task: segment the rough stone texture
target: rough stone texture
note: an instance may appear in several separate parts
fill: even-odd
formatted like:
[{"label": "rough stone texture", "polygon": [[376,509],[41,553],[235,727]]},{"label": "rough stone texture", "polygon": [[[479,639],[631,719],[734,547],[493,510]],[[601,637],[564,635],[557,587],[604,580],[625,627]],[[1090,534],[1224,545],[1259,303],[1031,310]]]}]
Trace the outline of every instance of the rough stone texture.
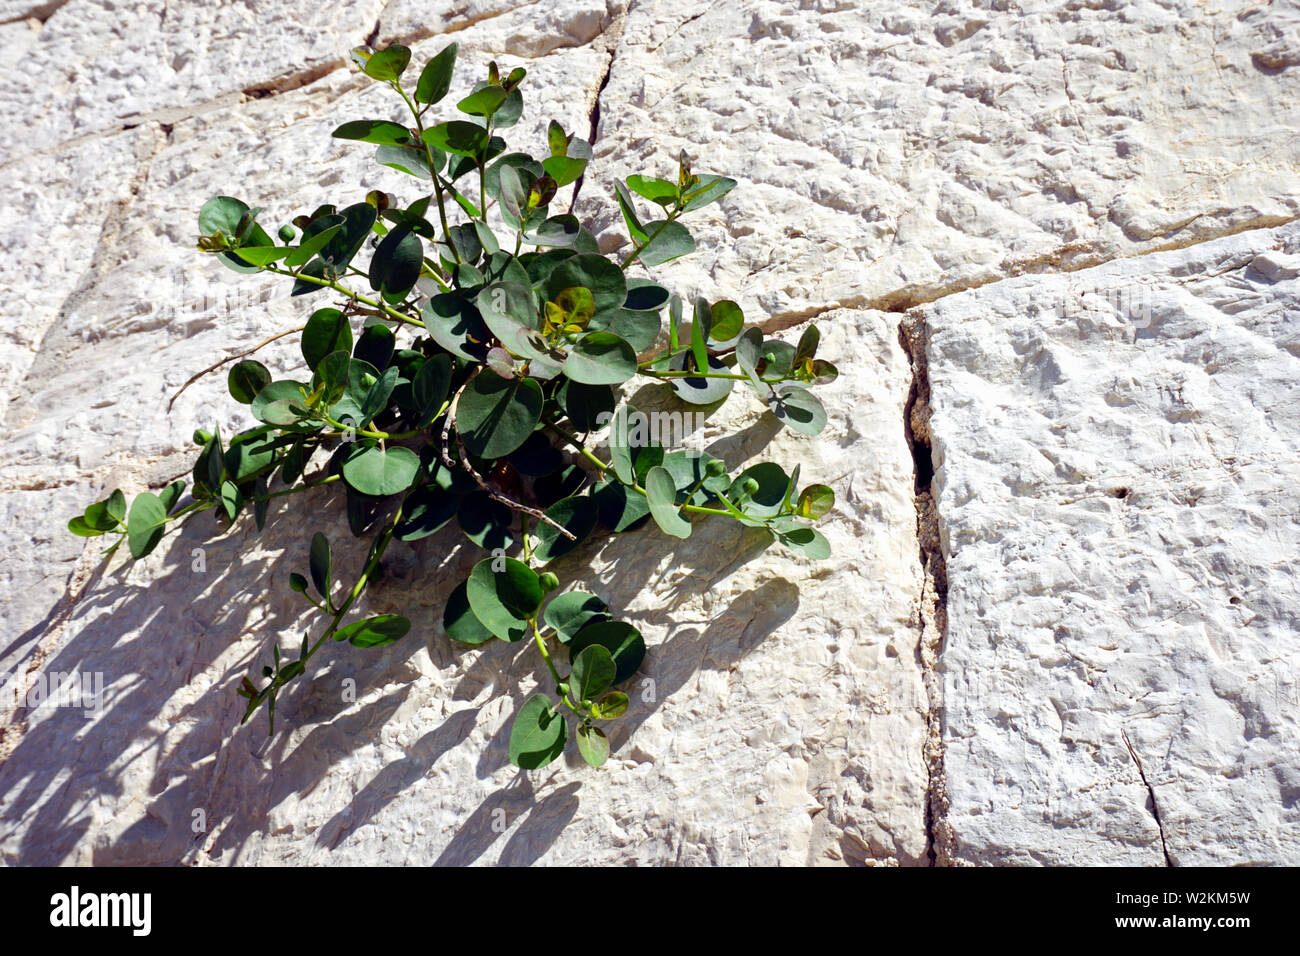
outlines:
[{"label": "rough stone texture", "polygon": [[957,859],[981,863],[1121,862],[1176,865],[1273,864],[1300,862],[1300,775],[1295,746],[1300,685],[1300,506],[1300,281],[1268,278],[1275,265],[1300,251],[1300,228],[1288,225],[1061,276],[1027,277],[948,297],[926,309],[938,514],[948,578],[948,631],[941,661],[945,700],[945,760]]},{"label": "rough stone texture", "polygon": [[[0,135],[8,195],[0,219],[0,284],[11,307],[0,321],[0,472],[2,669],[28,682],[57,670],[105,671],[109,684],[106,713],[0,707],[0,859],[10,862],[928,862],[1166,862],[1295,861],[1294,703],[1294,525],[1286,525],[1296,344],[1286,296],[1300,269],[1291,234],[1265,231],[1297,216],[1296,4],[915,2],[599,0],[282,4],[269,14],[244,3],[0,3],[1,103],[24,120]],[[700,252],[664,271],[679,292],[733,298],[771,330],[816,320],[845,375],[829,392],[830,428],[818,442],[791,437],[742,401],[705,426],[732,457],[794,461],[838,491],[831,562],[804,565],[717,521],[679,548],[648,531],[566,559],[646,630],[655,699],[634,704],[606,772],[513,773],[503,750],[510,716],[539,675],[532,656],[509,647],[453,652],[437,625],[444,595],[470,565],[453,532],[401,550],[368,608],[411,609],[418,638],[375,655],[339,648],[315,684],[283,702],[283,729],[268,742],[262,725],[236,731],[238,678],[260,665],[275,635],[296,643],[306,619],[273,582],[302,567],[310,527],[278,508],[262,536],[243,525],[224,538],[200,520],[139,566],[97,570],[97,551],[62,531],[65,518],[117,485],[132,493],[189,470],[193,426],[241,422],[218,374],[165,403],[193,371],[301,321],[309,307],[273,282],[232,276],[192,252],[195,210],[213,193],[246,195],[276,223],[354,188],[412,191],[361,148],[328,139],[340,120],[393,113],[392,101],[346,68],[346,49],[368,37],[413,43],[419,63],[454,36],[467,64],[527,65],[531,109],[512,141],[538,144],[547,117],[595,140],[596,161],[574,204],[610,251],[626,242],[610,190],[616,175],[669,172],[680,147],[741,186],[692,221]],[[1108,269],[1153,292],[1166,319],[1126,338],[1104,311],[1054,321],[999,306],[1006,291],[1075,289],[1083,267],[1132,256]],[[914,489],[909,437],[935,448],[936,484]],[[915,390],[895,311],[916,309]],[[297,346],[287,338],[259,354],[276,371],[297,367]],[[1135,459],[1125,499],[1106,496],[1125,455]],[[337,499],[320,494],[320,522],[342,539]],[[1059,580],[1082,586],[1066,615]],[[340,700],[343,679],[357,681],[356,703]],[[1093,497],[1061,504],[1071,482]],[[1273,570],[1266,588],[1243,568]],[[1038,560],[1000,561],[1021,546]]]},{"label": "rough stone texture", "polygon": [[[832,305],[899,306],[1022,271],[1072,267],[1290,219],[1300,207],[1297,86],[1294,71],[1261,65],[1258,58],[1295,33],[1296,7],[1284,4],[990,2],[758,2],[698,4],[674,0],[642,0],[631,5],[605,96],[598,149],[604,181],[651,167],[666,172],[681,147],[698,156],[698,167],[740,177],[746,186],[727,198],[705,254],[692,262],[700,288],[746,291],[780,322]],[[594,193],[614,245],[622,228],[606,188]]]},{"label": "rough stone texture", "polygon": [[[3,666],[25,674],[103,670],[109,683],[104,714],[47,708],[11,714],[4,742],[3,857],[11,862],[294,862],[304,860],[416,862],[925,862],[923,737],[928,706],[916,660],[916,554],[910,455],[900,425],[910,371],[891,316],[870,312],[837,313],[824,323],[824,352],[858,371],[827,393],[836,420],[821,442],[791,437],[740,395],[705,431],[736,464],[758,456],[803,464],[805,479],[831,482],[844,505],[826,530],[841,558],[829,567],[791,559],[722,521],[678,549],[649,530],[567,558],[565,572],[584,579],[643,628],[652,651],[632,714],[614,736],[615,758],[601,775],[566,766],[529,776],[509,768],[504,751],[510,716],[538,678],[536,657],[509,646],[468,653],[450,649],[439,625],[444,597],[474,559],[453,530],[414,549],[396,546],[387,584],[369,599],[372,609],[410,609],[418,638],[388,653],[335,652],[312,689],[281,704],[282,732],[268,745],[263,724],[238,730],[237,680],[260,664],[271,638],[307,626],[299,602],[275,583],[303,565],[309,529],[278,507],[261,537],[244,526],[222,538],[202,519],[141,565],[95,572],[95,551],[61,532],[62,517],[119,484],[131,493],[187,470],[193,452],[187,437],[196,423],[232,431],[242,419],[218,374],[191,386],[167,415],[166,400],[195,369],[300,321],[312,304],[285,299],[282,284],[232,276],[191,252],[194,212],[209,194],[235,192],[267,207],[267,221],[279,221],[352,188],[410,189],[370,161],[371,150],[328,139],[340,120],[391,108],[382,92],[341,69],[299,91],[201,110],[164,130],[148,124],[156,151],[120,189],[87,271],[51,316],[37,352],[13,341],[29,368],[6,413],[4,521],[40,558],[5,563],[7,632],[21,636],[4,649]],[[517,141],[539,143],[548,116],[582,133],[610,56],[599,43],[553,46],[531,68],[534,101],[553,104],[521,126]],[[522,12],[458,32],[464,60],[478,71],[505,38],[520,27]],[[50,154],[72,164],[87,148],[127,150],[143,132],[129,131],[75,142]],[[297,367],[296,343],[288,338],[258,355],[277,371]],[[337,541],[347,540],[337,498],[321,494],[322,522]],[[340,700],[342,679],[357,680],[357,703]],[[433,37],[415,47],[425,59],[446,41]],[[36,197],[77,198],[72,184]],[[203,548],[205,571],[192,571],[193,548]],[[208,830],[193,832],[194,810],[204,810]]]}]

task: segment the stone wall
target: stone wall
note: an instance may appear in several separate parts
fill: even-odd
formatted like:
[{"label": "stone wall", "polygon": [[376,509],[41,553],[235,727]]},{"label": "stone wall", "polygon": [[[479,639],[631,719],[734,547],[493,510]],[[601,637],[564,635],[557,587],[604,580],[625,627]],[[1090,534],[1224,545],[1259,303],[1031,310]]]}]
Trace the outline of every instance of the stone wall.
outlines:
[{"label": "stone wall", "polygon": [[[25,688],[56,672],[103,672],[106,704],[100,713],[0,702],[0,859],[12,863],[1166,863],[1298,863],[1300,470],[1300,177],[1300,8],[1291,2],[684,2],[680,0],[261,3],[0,0],[1,98],[12,117],[0,139],[8,196],[0,221],[0,397],[0,548],[0,669]],[[242,195],[278,222],[356,189],[412,190],[329,130],[348,118],[392,113],[391,100],[346,64],[350,46],[403,41],[423,63],[450,35],[461,45],[461,85],[491,59],[528,68],[528,109],[513,141],[539,145],[548,118],[593,139],[595,161],[574,202],[608,251],[626,243],[610,184],[631,172],[666,173],[681,147],[741,185],[699,220],[697,253],[660,271],[678,291],[735,299],[770,332],[817,324],[842,377],[825,391],[831,424],[818,440],[797,437],[738,394],[704,428],[715,454],[793,462],[837,492],[830,562],[807,562],[766,547],[762,534],[713,520],[682,544],[649,530],[581,548],[563,562],[642,629],[650,646],[642,688],[599,773],[568,761],[520,774],[505,759],[510,716],[545,673],[515,646],[454,649],[440,629],[442,601],[474,560],[453,530],[395,549],[366,610],[407,612],[414,635],[380,652],[330,648],[313,684],[284,698],[274,738],[260,721],[241,728],[235,687],[276,638],[309,626],[283,579],[302,566],[312,530],[346,538],[339,495],[314,492],[315,520],[275,507],[264,533],[197,520],[140,564],[101,563],[96,546],[65,533],[66,519],[116,486],[134,494],[188,471],[195,425],[235,430],[243,418],[216,374],[167,402],[193,372],[298,323],[310,308],[273,281],[230,275],[193,251],[195,211],[212,194]],[[301,361],[291,337],[258,353],[278,373]]]}]

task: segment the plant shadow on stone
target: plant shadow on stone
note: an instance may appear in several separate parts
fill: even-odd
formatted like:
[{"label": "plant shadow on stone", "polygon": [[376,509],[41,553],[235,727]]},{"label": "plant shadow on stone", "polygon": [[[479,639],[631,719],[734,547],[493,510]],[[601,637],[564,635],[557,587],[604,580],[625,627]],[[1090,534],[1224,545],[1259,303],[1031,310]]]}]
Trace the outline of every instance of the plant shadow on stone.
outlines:
[{"label": "plant shadow on stone", "polygon": [[[495,64],[456,105],[460,118],[434,124],[424,118],[450,91],[458,47],[452,43],[425,65],[412,89],[401,83],[411,58],[406,46],[352,52],[364,74],[390,87],[410,112],[406,123],[367,118],[342,124],[333,136],[376,146],[376,162],[414,177],[428,193],[408,205],[377,191],[348,206],[323,205],[269,234],[257,220],[262,211],[228,195],[212,198],[200,209],[198,247],[237,273],[273,272],[292,281],[291,296],[337,297],[311,314],[302,332],[303,375],[277,381],[262,363],[243,356],[226,374],[230,395],[260,423],[230,438],[200,429],[192,480],[138,495],[129,503],[119,490],[70,521],[70,531],[86,537],[113,536],[109,557],[125,542],[133,560],[150,554],[168,531],[208,511],[246,534],[249,516],[260,532],[280,499],[336,484],[348,532],[370,543],[349,587],[336,572],[359,562],[342,553],[343,529],[320,530],[277,578],[322,618],[298,627],[286,647],[276,640],[258,678],[242,675],[243,721],[264,710],[274,750],[276,709],[286,688],[300,686],[319,650],[335,641],[396,656],[359,668],[385,670],[413,650],[410,609],[349,618],[362,594],[383,603],[395,563],[390,544],[427,542],[443,560],[457,531],[487,553],[446,596],[440,619],[447,636],[467,646],[508,643],[537,649],[541,692],[518,700],[506,750],[510,762],[526,771],[548,765],[575,739],[581,759],[598,768],[610,755],[606,726],[629,712],[631,686],[647,652],[642,634],[588,588],[561,589],[558,571],[578,570],[569,554],[594,535],[633,532],[651,522],[669,537],[655,544],[689,564],[692,519],[735,521],[752,550],[775,541],[814,560],[830,555],[827,540],[810,525],[834,507],[830,487],[799,484],[799,471],[764,461],[733,474],[722,458],[659,440],[656,419],[617,397],[637,377],[651,382],[675,403],[713,411],[743,382],[773,411],[772,421],[808,435],[820,434],[827,416],[811,388],[835,379],[835,366],[816,357],[820,333],[810,326],[795,344],[765,338],[734,302],[695,299],[691,308],[653,279],[628,272],[663,265],[696,248],[683,217],[722,198],[737,184],[724,176],[696,174],[683,151],[674,180],[634,175],[614,187],[632,249],[621,261],[602,254],[593,235],[573,215],[550,212],[557,191],[586,174],[591,145],[550,123],[544,159],[509,150],[501,135],[523,114],[522,67],[502,77]],[[413,579],[440,580],[428,564],[408,564]],[[498,648],[484,658],[501,661],[514,651]],[[788,605],[794,585],[774,585]],[[713,561],[714,545],[694,552]]]}]

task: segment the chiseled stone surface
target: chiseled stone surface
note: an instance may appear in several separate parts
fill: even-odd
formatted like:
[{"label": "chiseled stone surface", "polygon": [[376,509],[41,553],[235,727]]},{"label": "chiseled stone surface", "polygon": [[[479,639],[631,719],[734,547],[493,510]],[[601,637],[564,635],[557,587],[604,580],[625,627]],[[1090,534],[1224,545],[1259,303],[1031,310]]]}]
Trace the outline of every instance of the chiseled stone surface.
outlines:
[{"label": "chiseled stone surface", "polygon": [[[290,3],[253,15],[245,3],[0,2],[1,104],[22,119],[0,132],[0,163],[11,187],[0,221],[0,286],[11,306],[0,320],[0,499],[1,671],[30,680],[75,668],[108,676],[104,713],[0,707],[0,859],[11,862],[926,862],[927,748],[930,702],[918,644],[923,587],[904,412],[911,377],[891,310],[940,300],[916,313],[929,322],[940,521],[952,585],[943,666],[948,811],[939,858],[970,862],[1294,862],[1295,762],[1284,757],[1296,703],[1292,498],[1296,341],[1287,311],[1300,260],[1291,232],[1266,231],[1298,215],[1296,4],[1058,3],[610,0]],[[837,489],[830,562],[805,564],[724,522],[704,523],[684,546],[647,531],[581,550],[564,565],[642,625],[651,647],[645,678],[601,774],[566,765],[519,775],[504,757],[510,715],[542,675],[525,649],[452,650],[439,629],[442,600],[472,560],[452,531],[394,553],[386,583],[366,599],[373,610],[411,609],[417,637],[375,654],[331,648],[318,681],[284,700],[279,733],[236,727],[239,677],[260,665],[274,636],[296,644],[308,620],[278,581],[301,567],[316,524],[345,541],[336,498],[321,493],[315,523],[277,508],[262,536],[243,524],[224,537],[200,520],[140,565],[96,571],[96,548],[63,532],[65,518],[118,485],[133,493],[189,470],[193,426],[235,430],[244,419],[215,374],[166,403],[194,371],[301,321],[314,303],[286,299],[281,283],[231,275],[193,252],[195,211],[213,193],[243,195],[275,224],[355,187],[413,193],[410,180],[373,165],[370,149],[328,138],[343,119],[397,115],[391,98],[347,68],[347,49],[370,36],[414,44],[419,63],[455,38],[467,65],[527,66],[529,110],[511,142],[541,143],[546,118],[595,141],[596,161],[574,204],[610,251],[627,242],[610,190],[616,176],[672,173],[679,148],[741,186],[691,219],[699,251],[664,271],[677,291],[734,299],[771,330],[815,319],[845,375],[827,393],[831,424],[820,441],[787,434],[742,399],[704,426],[737,464],[759,456],[793,464]],[[1088,297],[1064,319],[999,304],[1010,291],[1074,294],[1096,275],[1150,289],[1158,321],[1135,331]],[[292,337],[259,353],[276,372],[298,367]]]},{"label": "chiseled stone surface", "polygon": [[943,299],[926,310],[939,524],[948,571],[948,631],[941,661],[945,700],[945,758],[957,859],[977,863],[1135,863],[1189,865],[1300,863],[1300,760],[1296,748],[1300,671],[1300,280],[1268,277],[1300,251],[1300,228],[1288,225],[1067,275],[1023,277]]},{"label": "chiseled stone surface", "polygon": [[[851,372],[825,392],[833,423],[820,441],[779,432],[775,422],[742,393],[705,425],[706,442],[737,466],[760,457],[803,466],[804,480],[831,483],[840,505],[825,527],[837,555],[829,562],[805,562],[724,521],[709,522],[682,545],[649,528],[566,558],[561,574],[590,586],[641,626],[651,649],[630,713],[612,737],[616,755],[601,773],[561,764],[530,776],[507,765],[505,746],[511,715],[542,675],[527,648],[452,649],[440,629],[442,603],[476,556],[452,529],[415,547],[394,545],[386,583],[367,598],[367,608],[411,613],[413,638],[376,654],[331,647],[316,683],[281,702],[279,734],[268,742],[263,721],[239,730],[238,679],[261,666],[273,639],[296,643],[310,620],[283,581],[303,566],[310,533],[320,526],[336,543],[345,574],[357,570],[337,497],[320,493],[316,520],[277,506],[263,535],[243,524],[222,538],[204,517],[143,563],[95,572],[96,550],[61,531],[66,517],[118,484],[131,493],[188,470],[194,425],[234,431],[247,416],[226,397],[222,374],[195,383],[167,414],[166,401],[195,370],[298,322],[319,302],[286,299],[282,282],[234,276],[192,251],[195,211],[208,195],[230,192],[264,207],[270,224],[341,196],[339,188],[410,190],[409,180],[372,165],[372,148],[330,140],[328,131],[345,119],[393,112],[385,92],[340,69],[301,91],[200,111],[160,137],[94,254],[99,264],[60,308],[6,413],[2,510],[16,559],[5,562],[7,632],[20,637],[0,650],[0,666],[25,675],[103,671],[107,681],[103,714],[45,707],[14,715],[3,744],[0,853],[9,862],[638,862],[925,863],[925,775],[921,757],[927,704],[916,658],[917,552],[909,451],[900,425],[911,373],[889,314],[843,311],[822,316],[823,352]],[[532,108],[511,141],[539,144],[549,117],[580,133],[610,58],[599,42],[560,46],[529,66]],[[499,50],[503,15],[457,33],[466,66],[478,72]],[[297,343],[291,337],[258,353],[278,373],[298,368]],[[437,36],[416,45],[420,61],[447,42]],[[342,700],[343,680],[356,681],[356,702]],[[654,407],[656,390],[637,391],[637,404]]]},{"label": "chiseled stone surface", "polygon": [[198,3],[154,0],[126,4],[105,0],[68,0],[48,15],[35,41],[29,42],[0,78],[0,100],[8,111],[21,111],[25,122],[8,124],[0,136],[0,153],[10,159],[30,150],[49,148],[75,136],[115,129],[152,114],[175,109],[178,116],[220,96],[284,84],[292,86],[341,64],[349,49],[365,41],[383,7],[385,0],[350,0],[326,5],[305,0],[278,3],[272,15],[235,0]]},{"label": "chiseled stone surface", "polygon": [[[665,175],[682,147],[698,157],[697,169],[734,175],[748,185],[727,198],[706,234],[708,251],[692,263],[700,288],[752,291],[767,312],[786,319],[832,304],[897,307],[1025,270],[1071,268],[1255,225],[1272,226],[1300,212],[1300,71],[1267,64],[1295,33],[1294,5],[1173,2],[1094,3],[1033,0],[1026,2],[750,2],[701,4],[692,0],[637,0],[628,13],[607,89],[597,150],[604,179],[649,170]],[[607,190],[593,191],[611,246],[621,241],[622,225]]]}]

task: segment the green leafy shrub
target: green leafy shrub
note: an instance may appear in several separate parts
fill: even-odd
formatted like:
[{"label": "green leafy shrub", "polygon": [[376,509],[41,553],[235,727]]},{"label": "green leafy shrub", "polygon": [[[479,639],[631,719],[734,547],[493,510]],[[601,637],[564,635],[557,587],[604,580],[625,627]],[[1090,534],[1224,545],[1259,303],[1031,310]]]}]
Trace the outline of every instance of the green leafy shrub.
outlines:
[{"label": "green leafy shrub", "polygon": [[[357,600],[381,572],[381,558],[394,539],[412,543],[456,522],[469,540],[490,553],[450,595],[443,618],[448,637],[465,645],[533,640],[554,680],[553,695],[535,694],[520,709],[509,738],[510,759],[521,768],[544,767],[565,749],[572,717],[581,756],[598,767],[610,750],[600,723],[622,716],[630,702],[620,687],[635,674],[646,652],[642,636],[593,594],[577,589],[561,593],[551,563],[599,529],[625,533],[652,521],[666,534],[685,539],[695,516],[716,516],[767,529],[783,545],[817,559],[830,554],[826,539],[809,525],[834,505],[826,485],[798,486],[799,470],[762,462],[733,476],[722,460],[659,440],[654,420],[617,399],[616,387],[638,376],[661,383],[688,406],[716,407],[739,381],[754,391],[786,426],[813,436],[827,418],[810,387],[834,379],[835,367],[817,358],[818,332],[810,327],[795,345],[765,338],[734,302],[695,300],[688,318],[678,297],[650,278],[628,275],[633,266],[655,268],[695,249],[683,217],[727,195],[735,180],[693,172],[684,153],[674,181],[634,175],[614,188],[633,248],[621,261],[602,255],[592,234],[573,216],[549,208],[558,191],[585,174],[591,146],[551,122],[543,159],[508,149],[500,134],[521,118],[523,68],[501,77],[495,64],[456,106],[462,118],[431,125],[425,115],[449,93],[458,48],[452,43],[426,65],[410,92],[402,84],[411,53],[403,46],[353,54],[365,74],[390,86],[409,109],[413,125],[378,119],[345,122],[332,135],[376,146],[375,161],[421,181],[425,194],[407,206],[378,191],[344,208],[326,204],[278,229],[278,243],[257,220],[261,211],[227,195],[210,199],[200,210],[198,247],[236,272],[285,275],[294,297],[334,293],[338,304],[316,309],[300,332],[305,369],[295,379],[278,379],[260,362],[245,357],[228,369],[228,391],[260,423],[225,442],[219,433],[200,430],[189,503],[182,480],[128,503],[120,490],[71,520],[69,530],[83,536],[117,535],[135,560],[152,552],[169,526],[208,510],[231,523],[249,509],[260,531],[273,499],[339,482],[354,536],[373,535],[362,573],[347,591],[335,586],[330,542],[319,532],[311,539],[306,575],[291,574],[288,585],[323,614],[321,630],[288,656],[276,645],[260,682],[244,677],[245,721],[266,704],[273,733],[276,698],[330,639],[369,649],[399,641],[411,630],[407,618],[389,613],[344,623]],[[609,462],[587,445],[607,425]],[[305,472],[316,454],[327,457],[312,477]],[[370,248],[368,268],[357,261]]]}]

